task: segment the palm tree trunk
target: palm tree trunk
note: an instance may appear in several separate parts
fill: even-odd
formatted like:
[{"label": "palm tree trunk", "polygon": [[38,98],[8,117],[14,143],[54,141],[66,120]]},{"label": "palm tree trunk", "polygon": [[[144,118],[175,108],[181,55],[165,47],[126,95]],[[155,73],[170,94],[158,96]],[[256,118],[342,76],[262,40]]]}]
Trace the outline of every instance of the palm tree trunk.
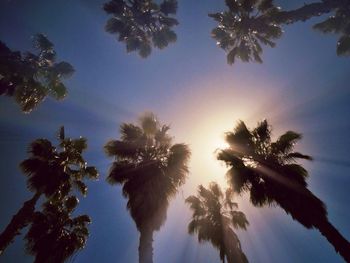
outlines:
[{"label": "palm tree trunk", "polygon": [[326,220],[319,222],[316,226],[317,228],[323,236],[327,238],[328,241],[332,244],[336,251],[336,252],[340,254],[346,262],[350,263],[350,244],[339,232],[328,220]]},{"label": "palm tree trunk", "polygon": [[150,228],[144,227],[140,232],[139,254],[139,263],[153,263],[153,249],[152,245],[153,243],[153,232]]},{"label": "palm tree trunk", "polygon": [[24,203],[22,207],[12,218],[10,222],[5,229],[0,235],[0,255],[2,255],[4,251],[10,243],[14,240],[15,236],[20,234],[20,230],[27,226],[30,220],[30,218],[34,212],[36,203],[40,197],[42,195],[39,193],[35,193],[35,195],[30,199]]}]

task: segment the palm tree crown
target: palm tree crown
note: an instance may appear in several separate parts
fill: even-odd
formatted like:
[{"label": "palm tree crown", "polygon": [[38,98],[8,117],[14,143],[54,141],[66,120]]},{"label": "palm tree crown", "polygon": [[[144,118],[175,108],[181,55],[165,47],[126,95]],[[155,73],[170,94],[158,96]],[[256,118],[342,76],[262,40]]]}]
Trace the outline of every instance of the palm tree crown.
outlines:
[{"label": "palm tree crown", "polygon": [[229,148],[222,150],[218,153],[218,159],[224,161],[230,168],[227,173],[228,178],[233,189],[238,193],[249,192],[252,204],[256,206],[263,206],[271,204],[277,204],[296,220],[308,228],[317,228],[330,242],[335,248],[348,262],[350,258],[350,244],[328,221],[326,208],[323,202],[312,193],[307,187],[307,181],[308,173],[296,160],[301,159],[312,160],[310,156],[294,151],[295,143],[301,139],[302,135],[292,131],[288,131],[273,142],[271,139],[271,128],[265,119],[255,129],[249,130],[243,122],[239,122],[235,129],[231,132],[226,132],[226,140],[230,146]]},{"label": "palm tree crown", "polygon": [[77,139],[66,138],[64,132],[64,128],[62,127],[59,132],[58,141],[59,139],[59,144],[57,147],[53,146],[49,140],[45,139],[38,139],[31,143],[29,149],[30,157],[22,162],[20,166],[24,174],[28,177],[27,184],[30,190],[34,192],[38,192],[44,194],[48,197],[55,195],[65,196],[71,191],[73,186],[75,188],[85,196],[87,192],[87,187],[84,182],[85,178],[98,179],[98,173],[95,167],[91,166],[87,166],[87,163],[82,155],[83,151],[87,149],[87,141],[85,138],[81,137]]},{"label": "palm tree crown", "polygon": [[260,56],[262,52],[261,44],[273,47],[275,46],[274,40],[279,38],[282,34],[282,30],[280,26],[270,19],[270,16],[279,11],[272,3],[272,1],[260,0],[250,1],[252,0],[225,0],[229,10],[221,13],[210,14],[208,15],[218,22],[218,26],[212,31],[212,37],[216,40],[218,45],[227,52],[227,60],[228,64],[233,64],[236,58],[238,58],[245,62],[253,61],[261,63],[262,61]]},{"label": "palm tree crown", "polygon": [[153,46],[162,49],[168,46],[169,43],[175,42],[177,38],[176,34],[171,28],[178,25],[178,21],[170,15],[176,14],[177,8],[177,0],[165,0],[160,4],[156,3],[156,1],[148,0],[112,0],[104,5],[104,10],[113,17],[109,19],[105,27],[107,32],[118,35],[118,41],[124,42],[126,44],[127,52],[137,51],[141,57],[147,57],[151,52]]},{"label": "palm tree crown", "polygon": [[37,51],[37,55],[26,51],[25,55],[18,52],[11,51],[5,44],[0,41],[0,95],[14,96],[15,100],[20,106],[22,111],[28,113],[30,112],[49,95],[59,100],[64,98],[67,94],[67,90],[62,80],[71,76],[74,72],[73,66],[66,62],[56,62],[56,53],[54,49],[54,45],[42,34],[37,34],[33,39],[34,46]]},{"label": "palm tree crown", "polygon": [[[141,233],[141,240],[144,236],[143,233],[147,231],[149,237],[147,242],[151,242],[151,235],[155,230],[159,230],[166,218],[166,213],[170,198],[174,196],[180,186],[184,184],[188,169],[187,165],[190,154],[188,147],[184,144],[172,144],[172,139],[167,133],[170,127],[165,125],[160,125],[153,113],[148,113],[140,118],[140,125],[129,124],[127,123],[122,124],[120,130],[121,136],[120,140],[111,140],[105,146],[106,155],[116,157],[111,167],[107,181],[112,184],[119,184],[123,185],[123,195],[128,198],[127,207],[138,229]],[[151,259],[145,261],[140,254],[140,262],[150,262]],[[140,253],[142,252],[141,243],[140,245]]]},{"label": "palm tree crown", "polygon": [[79,200],[74,196],[67,196],[60,200],[53,201],[51,200],[43,204],[43,211],[34,213],[33,220],[28,232],[25,237],[26,241],[26,249],[28,253],[35,256],[35,263],[62,263],[79,250],[84,248],[89,234],[87,226],[91,221],[88,215],[82,215],[72,218],[71,215],[77,205]]},{"label": "palm tree crown", "polygon": [[197,234],[199,242],[207,241],[211,242],[213,246],[219,250],[220,254],[220,258],[224,263],[226,258],[229,263],[238,262],[249,262],[241,249],[240,241],[239,240],[233,229],[246,229],[248,222],[243,212],[237,210],[238,206],[237,203],[233,202],[233,192],[230,188],[226,190],[224,195],[217,183],[211,183],[207,189],[201,185],[198,188],[198,196],[189,196],[186,200],[193,212],[193,216],[191,221],[188,226],[188,230],[190,234]]}]

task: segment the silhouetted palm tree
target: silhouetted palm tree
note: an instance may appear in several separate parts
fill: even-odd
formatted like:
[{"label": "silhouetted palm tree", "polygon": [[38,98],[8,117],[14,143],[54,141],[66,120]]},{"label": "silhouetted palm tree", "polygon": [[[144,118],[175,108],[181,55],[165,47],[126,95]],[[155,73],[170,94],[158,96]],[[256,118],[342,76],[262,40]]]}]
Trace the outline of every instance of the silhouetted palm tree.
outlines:
[{"label": "silhouetted palm tree", "polygon": [[120,130],[121,136],[120,140],[111,140],[105,146],[106,155],[116,157],[112,165],[107,179],[110,184],[123,184],[123,195],[128,198],[127,207],[136,224],[137,228],[140,233],[139,258],[139,263],[148,263],[152,262],[153,250],[152,246],[153,238],[153,232],[160,229],[166,218],[166,213],[170,198],[174,196],[179,188],[185,181],[188,170],[187,165],[190,154],[188,147],[184,144],[172,144],[172,138],[167,134],[169,126],[161,125],[152,113],[149,113],[140,118],[140,125],[129,124],[127,123],[122,124]]},{"label": "silhouetted palm tree", "polygon": [[0,95],[13,96],[15,100],[20,106],[23,112],[29,113],[41,102],[49,95],[59,100],[64,98],[67,94],[67,90],[61,79],[70,77],[74,71],[73,67],[68,62],[56,62],[56,53],[53,45],[43,34],[39,34],[34,37],[33,43],[38,53],[34,54],[29,52],[23,53],[11,51],[5,44],[0,41]]},{"label": "silhouetted palm tree", "polygon": [[212,32],[212,37],[217,40],[217,44],[227,52],[227,60],[228,64],[234,64],[236,57],[245,62],[253,61],[261,63],[262,44],[273,47],[276,45],[273,41],[282,35],[282,30],[280,26],[268,18],[279,10],[272,4],[272,1],[230,0],[225,0],[226,4],[229,8],[229,10],[224,12],[213,14],[209,14],[209,16],[215,19],[219,24]]},{"label": "silhouetted palm tree", "polygon": [[218,45],[227,52],[227,62],[232,65],[237,57],[244,62],[248,62],[252,61],[261,63],[262,44],[274,47],[275,45],[274,40],[280,38],[283,32],[281,26],[284,24],[291,24],[300,21],[305,21],[316,16],[320,16],[328,13],[335,12],[335,16],[332,15],[329,19],[313,27],[326,33],[330,32],[342,35],[338,41],[337,50],[338,55],[350,55],[350,34],[348,29],[350,24],[350,2],[347,0],[325,0],[309,4],[305,4],[301,7],[294,10],[287,11],[283,11],[280,7],[276,7],[273,0],[224,0],[229,10],[222,12],[208,15],[218,22],[218,26],[212,31],[212,36],[216,40]]},{"label": "silhouetted palm tree", "polygon": [[26,201],[20,210],[13,217],[11,221],[5,229],[0,235],[0,255],[13,240],[15,236],[19,234],[19,231],[30,223],[35,209],[36,204],[42,194],[49,198],[59,199],[69,194],[73,187],[84,195],[87,193],[87,187],[83,181],[86,178],[96,179],[98,175],[96,167],[88,166],[82,155],[87,146],[86,139],[81,137],[77,139],[66,138],[64,134],[64,128],[62,127],[59,133],[59,145],[55,148],[48,139],[38,139],[31,143],[29,149],[30,157],[22,162],[20,166],[24,174],[28,177],[27,181],[28,189],[35,193],[30,200]]},{"label": "silhouetted palm tree", "polygon": [[256,206],[263,206],[271,204],[277,204],[288,214],[307,228],[317,228],[321,233],[334,247],[337,252],[346,260],[350,263],[350,244],[331,224],[328,220],[326,208],[323,202],[308,190],[306,180],[308,173],[301,165],[297,163],[297,159],[302,159],[311,160],[311,157],[294,151],[294,146],[297,141],[301,139],[301,135],[292,131],[287,132],[281,136],[274,142],[271,141],[271,129],[266,120],[258,124],[255,129],[249,130],[243,122],[239,122],[234,131],[226,133],[226,140],[230,146],[228,149],[221,150],[218,154],[218,159],[224,161],[230,168],[227,174],[233,188],[237,193],[250,192],[250,202]]},{"label": "silhouetted palm tree", "polygon": [[209,241],[220,253],[220,258],[223,263],[225,263],[225,257],[228,263],[244,263],[248,261],[241,248],[240,242],[236,234],[232,229],[246,229],[247,225],[249,224],[243,212],[237,211],[238,206],[237,203],[233,202],[233,193],[231,189],[227,189],[224,195],[217,183],[211,183],[207,189],[201,185],[198,188],[198,196],[189,196],[186,200],[193,212],[192,219],[188,226],[188,230],[190,234],[197,234],[199,242]]},{"label": "silhouetted palm tree", "polygon": [[75,196],[70,196],[68,197],[64,197],[63,200],[50,200],[43,205],[43,211],[34,213],[32,222],[28,232],[25,237],[26,241],[26,248],[27,252],[35,257],[35,263],[63,263],[76,252],[85,246],[89,233],[87,226],[91,221],[88,215],[82,215],[72,218],[71,215],[79,201]]},{"label": "silhouetted palm tree", "polygon": [[168,46],[169,43],[175,42],[177,38],[176,34],[171,28],[178,25],[178,21],[170,15],[176,14],[177,8],[177,0],[165,0],[159,4],[155,1],[149,0],[112,0],[104,5],[104,10],[113,17],[108,20],[105,28],[107,32],[117,35],[120,42],[124,42],[126,45],[127,52],[137,51],[141,57],[147,57],[151,52],[153,46],[162,49]]}]

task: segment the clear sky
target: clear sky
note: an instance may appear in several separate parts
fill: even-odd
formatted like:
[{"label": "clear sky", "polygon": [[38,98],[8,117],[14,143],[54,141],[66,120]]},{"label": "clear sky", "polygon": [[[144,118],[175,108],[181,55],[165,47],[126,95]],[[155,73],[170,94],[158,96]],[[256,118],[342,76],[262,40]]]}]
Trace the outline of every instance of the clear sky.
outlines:
[{"label": "clear sky", "polygon": [[[155,236],[154,263],[208,263],[219,262],[218,253],[208,244],[198,244],[196,237],[187,235],[190,212],[183,199],[194,193],[197,186],[215,180],[225,186],[225,168],[213,158],[215,149],[221,146],[224,132],[232,128],[240,118],[253,127],[257,121],[266,118],[272,125],[275,136],[289,129],[303,133],[304,137],[297,148],[315,157],[315,161],[305,164],[311,175],[309,181],[310,189],[327,204],[330,220],[346,238],[350,240],[350,212],[349,208],[350,166],[349,147],[350,115],[350,59],[336,57],[336,36],[323,35],[310,29],[319,19],[286,27],[285,34],[274,49],[264,49],[263,65],[238,63],[233,66],[227,65],[224,52],[215,45],[209,34],[215,23],[207,17],[207,13],[224,9],[224,0],[179,0],[178,19],[181,23],[176,29],[178,41],[164,50],[154,50],[149,58],[141,59],[135,54],[126,54],[125,47],[103,30],[107,17],[102,9],[103,0],[61,0],[57,1],[35,0],[0,0],[0,37],[12,50],[27,50],[31,48],[31,35],[44,32],[55,45],[59,59],[70,62],[77,71],[67,83],[70,93],[64,101],[58,102],[48,99],[29,115],[22,114],[10,98],[0,97],[0,229],[4,228],[12,216],[30,195],[25,186],[25,177],[19,172],[18,163],[26,157],[27,145],[35,138],[45,137],[53,140],[58,127],[65,124],[67,135],[74,137],[82,135],[88,139],[89,148],[86,157],[91,165],[96,165],[100,172],[100,181],[89,183],[88,197],[82,198],[77,212],[89,214],[94,222],[90,225],[90,235],[86,248],[72,258],[72,262],[110,262],[129,263],[137,262],[138,232],[125,207],[127,201],[122,197],[120,187],[108,185],[105,180],[111,160],[104,156],[102,147],[106,141],[119,136],[118,126],[123,122],[136,120],[139,114],[147,110],[154,111],[162,122],[170,124],[176,142],[188,142],[192,151],[191,171],[186,184],[169,206],[167,222]],[[248,231],[239,233],[243,249],[251,262],[343,262],[329,243],[315,230],[307,230],[277,207],[258,209],[251,206],[244,195],[237,200],[250,221]],[[20,235],[0,258],[0,262],[33,262],[32,258],[23,252],[24,244]],[[297,7],[306,1],[276,1],[284,8]]]}]

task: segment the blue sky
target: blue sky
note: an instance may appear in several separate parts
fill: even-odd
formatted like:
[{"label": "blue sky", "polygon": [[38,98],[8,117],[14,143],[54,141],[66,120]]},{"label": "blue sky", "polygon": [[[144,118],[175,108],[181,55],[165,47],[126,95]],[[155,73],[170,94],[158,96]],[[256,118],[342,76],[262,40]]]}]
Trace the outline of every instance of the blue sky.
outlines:
[{"label": "blue sky", "polygon": [[[260,119],[267,118],[273,126],[275,136],[287,130],[295,130],[304,134],[304,138],[298,146],[302,151],[316,157],[314,162],[304,164],[310,172],[309,186],[311,190],[327,204],[330,220],[346,238],[350,240],[350,216],[348,191],[350,183],[349,135],[350,125],[350,88],[350,58],[338,58],[335,51],[337,37],[316,32],[311,28],[319,19],[286,27],[284,36],[277,43],[277,48],[264,50],[262,65],[237,63],[233,66],[227,66],[225,54],[209,36],[215,24],[207,17],[207,13],[224,9],[224,1],[212,0],[179,0],[178,19],[181,23],[176,29],[178,41],[163,51],[155,50],[147,60],[125,52],[125,47],[103,30],[107,17],[101,7],[104,0],[56,1],[32,0],[5,0],[0,2],[0,38],[13,50],[27,50],[31,48],[31,35],[44,32],[55,45],[59,58],[70,62],[77,71],[67,83],[70,93],[64,101],[58,102],[48,99],[29,115],[22,114],[12,100],[4,97],[0,99],[0,229],[4,228],[14,213],[31,194],[25,187],[25,178],[18,169],[18,163],[26,157],[27,146],[34,138],[45,137],[53,140],[59,126],[65,125],[67,134],[72,137],[83,136],[87,138],[89,146],[86,157],[91,165],[96,165],[100,172],[100,181],[89,183],[89,195],[81,200],[78,213],[87,213],[92,217],[91,232],[86,248],[72,258],[72,262],[137,262],[138,232],[125,207],[126,202],[121,195],[120,187],[108,185],[105,180],[111,160],[104,156],[102,147],[107,140],[118,137],[118,126],[123,122],[136,120],[139,114],[147,110],[153,110],[162,122],[169,123],[176,142],[187,142],[192,150],[191,170],[186,184],[170,205],[166,223],[155,236],[154,249],[154,262],[185,263],[206,263],[219,262],[218,253],[208,244],[198,244],[196,238],[186,234],[190,213],[183,199],[194,193],[198,184],[215,180],[224,185],[225,168],[214,160],[213,154],[225,131],[230,130],[240,118],[253,127]],[[239,233],[243,249],[251,262],[343,262],[331,246],[316,230],[307,230],[277,207],[260,209],[252,208],[244,196],[237,199],[250,222],[249,230]],[[1,258],[0,262],[33,262],[32,258],[23,252],[24,244],[20,235]],[[285,8],[297,7],[306,1],[276,1]]]}]

